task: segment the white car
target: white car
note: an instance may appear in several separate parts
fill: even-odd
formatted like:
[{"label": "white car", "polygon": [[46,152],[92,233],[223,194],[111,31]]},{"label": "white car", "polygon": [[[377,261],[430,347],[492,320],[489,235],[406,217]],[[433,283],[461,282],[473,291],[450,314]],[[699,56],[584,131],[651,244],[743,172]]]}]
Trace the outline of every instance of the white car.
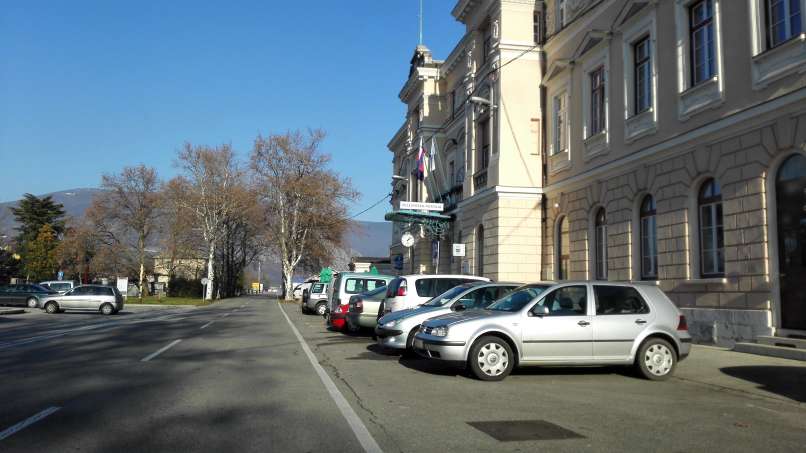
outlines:
[{"label": "white car", "polygon": [[74,281],[70,280],[58,280],[54,281],[48,281],[40,282],[40,285],[46,288],[50,289],[59,293],[60,294],[64,294],[69,291],[73,289],[76,285]]},{"label": "white car", "polygon": [[448,274],[432,275],[417,274],[397,277],[388,284],[383,313],[388,313],[416,307],[454,287],[462,284],[477,281],[491,281],[487,278],[469,275],[452,275]]}]

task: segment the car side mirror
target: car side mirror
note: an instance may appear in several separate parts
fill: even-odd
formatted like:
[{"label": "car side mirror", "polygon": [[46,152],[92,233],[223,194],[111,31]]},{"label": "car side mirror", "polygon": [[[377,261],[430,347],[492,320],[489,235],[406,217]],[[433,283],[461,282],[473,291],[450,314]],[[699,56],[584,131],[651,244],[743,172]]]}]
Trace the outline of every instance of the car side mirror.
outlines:
[{"label": "car side mirror", "polygon": [[533,308],[529,313],[530,316],[537,317],[541,317],[548,316],[550,313],[549,308],[545,306],[540,306]]}]

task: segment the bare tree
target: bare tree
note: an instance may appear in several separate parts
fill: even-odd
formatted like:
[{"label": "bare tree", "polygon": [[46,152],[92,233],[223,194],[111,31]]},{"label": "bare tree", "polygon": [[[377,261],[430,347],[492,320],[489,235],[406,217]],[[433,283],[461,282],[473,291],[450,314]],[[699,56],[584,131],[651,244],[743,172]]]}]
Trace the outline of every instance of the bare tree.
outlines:
[{"label": "bare tree", "polygon": [[[320,129],[303,134],[299,131],[266,137],[257,136],[251,157],[251,167],[255,174],[260,197],[265,207],[265,222],[270,242],[277,248],[282,267],[285,299],[293,298],[292,290],[294,272],[311,247],[328,241],[336,247],[342,243],[343,234],[350,224],[347,214],[347,203],[359,197],[348,179],[343,179],[328,167],[330,156],[321,152],[320,147],[325,135]],[[322,257],[318,255],[317,260],[321,261]]]},{"label": "bare tree", "polygon": [[225,232],[224,225],[234,212],[238,212],[243,205],[244,183],[243,173],[236,160],[230,145],[223,145],[213,148],[206,146],[196,146],[186,143],[178,154],[177,167],[184,173],[169,182],[168,191],[175,202],[192,214],[204,240],[208,259],[208,282],[206,300],[212,300],[214,296],[216,247]]},{"label": "bare tree", "polygon": [[146,249],[149,240],[155,231],[160,213],[162,185],[155,169],[141,165],[133,167],[125,167],[120,174],[103,175],[101,185],[102,191],[94,199],[88,215],[111,243],[131,250],[136,258],[138,270],[139,298],[148,293],[146,282]]}]

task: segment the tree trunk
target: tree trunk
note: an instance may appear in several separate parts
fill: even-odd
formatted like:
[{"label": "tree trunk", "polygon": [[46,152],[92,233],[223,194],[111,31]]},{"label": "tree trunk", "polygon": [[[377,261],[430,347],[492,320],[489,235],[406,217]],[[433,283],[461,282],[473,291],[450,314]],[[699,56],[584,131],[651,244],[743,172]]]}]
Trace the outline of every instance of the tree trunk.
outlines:
[{"label": "tree trunk", "polygon": [[284,300],[289,301],[294,301],[293,288],[293,278],[294,270],[291,266],[284,264],[283,267],[283,272],[285,288],[285,296]]},{"label": "tree trunk", "polygon": [[213,288],[215,272],[214,269],[215,247],[215,242],[211,242],[209,245],[208,268],[208,277],[207,275],[208,283],[206,289],[206,300],[213,300]]}]

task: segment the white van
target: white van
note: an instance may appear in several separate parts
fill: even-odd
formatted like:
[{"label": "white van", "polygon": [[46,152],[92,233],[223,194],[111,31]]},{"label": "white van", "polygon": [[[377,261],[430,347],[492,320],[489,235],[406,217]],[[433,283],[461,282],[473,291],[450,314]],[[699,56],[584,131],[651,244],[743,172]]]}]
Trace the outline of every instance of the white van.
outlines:
[{"label": "white van", "polygon": [[397,277],[387,285],[387,291],[383,311],[387,313],[415,307],[454,287],[465,283],[477,281],[490,281],[489,278],[469,275],[426,275],[419,274]]}]

